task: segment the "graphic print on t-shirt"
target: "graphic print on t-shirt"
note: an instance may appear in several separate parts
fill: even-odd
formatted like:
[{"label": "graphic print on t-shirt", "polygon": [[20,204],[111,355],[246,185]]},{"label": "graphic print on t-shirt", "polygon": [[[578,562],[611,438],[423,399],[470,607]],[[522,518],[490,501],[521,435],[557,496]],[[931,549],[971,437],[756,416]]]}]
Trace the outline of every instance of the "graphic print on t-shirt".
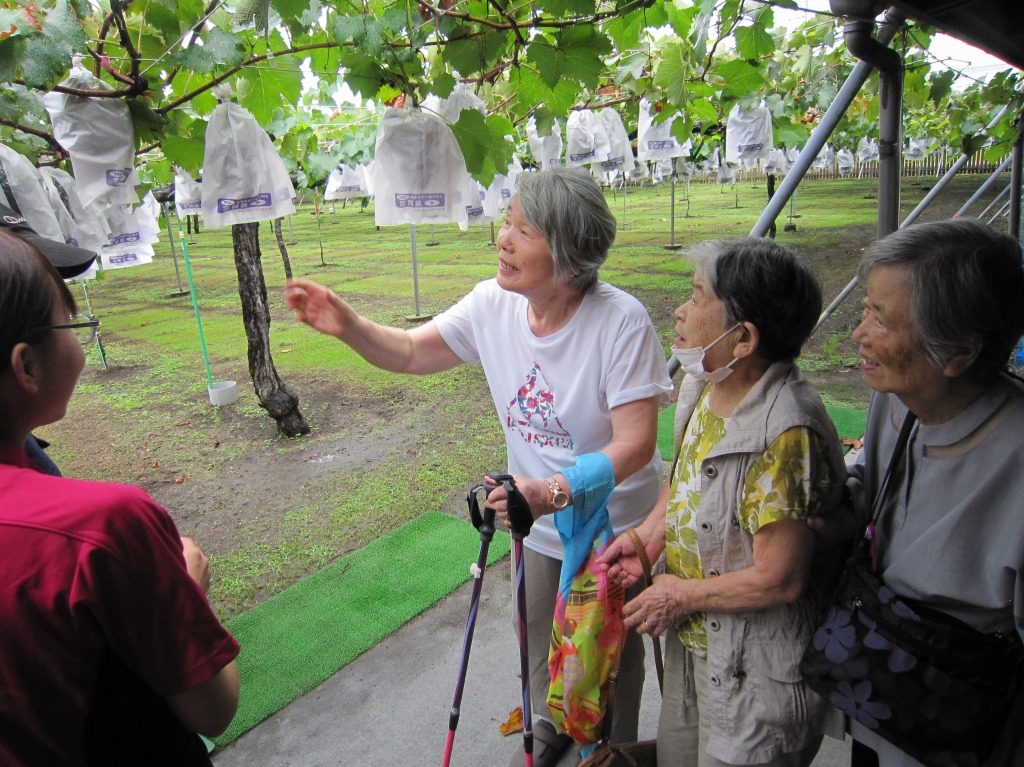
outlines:
[{"label": "graphic print on t-shirt", "polygon": [[573,441],[571,435],[565,430],[556,413],[554,396],[543,376],[539,363],[534,362],[523,384],[509,403],[507,411],[507,425],[509,429],[518,433],[528,443],[544,447],[549,446],[573,450]]}]

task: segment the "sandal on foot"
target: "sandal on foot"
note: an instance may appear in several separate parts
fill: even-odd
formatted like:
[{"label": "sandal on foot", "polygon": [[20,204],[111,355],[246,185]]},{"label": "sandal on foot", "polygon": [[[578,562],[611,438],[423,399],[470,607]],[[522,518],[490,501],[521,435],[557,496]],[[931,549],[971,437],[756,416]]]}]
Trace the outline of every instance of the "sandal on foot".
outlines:
[{"label": "sandal on foot", "polygon": [[[538,720],[533,726],[533,767],[555,767],[561,757],[574,742],[571,737],[556,730],[553,724],[545,720]],[[521,743],[513,754],[508,767],[522,767],[525,762],[525,751]]]}]

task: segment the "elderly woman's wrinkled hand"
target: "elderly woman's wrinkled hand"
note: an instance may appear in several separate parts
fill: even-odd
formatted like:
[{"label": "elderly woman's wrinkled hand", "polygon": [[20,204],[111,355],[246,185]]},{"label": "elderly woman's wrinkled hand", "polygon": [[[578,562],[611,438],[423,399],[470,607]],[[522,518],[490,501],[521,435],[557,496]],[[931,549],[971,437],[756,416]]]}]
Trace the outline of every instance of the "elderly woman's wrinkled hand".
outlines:
[{"label": "elderly woman's wrinkled hand", "polygon": [[623,611],[626,627],[635,629],[639,634],[649,634],[654,637],[659,637],[666,633],[687,616],[688,612],[682,604],[680,597],[680,588],[684,583],[682,579],[673,575],[663,574],[655,577],[652,585],[635,598],[625,604]]},{"label": "elderly woman's wrinkled hand", "polygon": [[[534,519],[549,511],[550,507],[549,499],[550,491],[548,484],[543,480],[527,477],[523,475],[513,475],[516,486],[529,506]],[[511,527],[508,515],[508,495],[504,487],[498,484],[490,476],[484,476],[484,482],[489,486],[495,486],[487,495],[486,506],[495,510],[496,514],[496,525],[499,530],[510,531]]]}]

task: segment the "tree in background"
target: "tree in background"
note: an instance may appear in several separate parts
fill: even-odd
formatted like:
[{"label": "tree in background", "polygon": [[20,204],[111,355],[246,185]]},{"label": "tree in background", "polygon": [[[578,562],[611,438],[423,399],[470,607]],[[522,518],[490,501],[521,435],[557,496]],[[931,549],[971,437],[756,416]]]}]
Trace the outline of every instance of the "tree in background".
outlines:
[{"label": "tree in background", "polygon": [[[127,101],[133,117],[140,176],[152,186],[171,182],[174,164],[199,177],[207,119],[217,103],[210,89],[229,80],[239,102],[270,132],[301,189],[319,185],[340,161],[363,161],[372,153],[372,132],[356,117],[338,119],[327,136],[312,102],[330,103],[341,82],[360,98],[378,105],[401,99],[414,107],[430,94],[446,98],[460,82],[472,88],[487,106],[486,114],[466,109],[452,126],[471,174],[485,185],[509,166],[530,116],[544,135],[573,109],[611,106],[619,110],[628,129],[635,136],[639,98],[650,100],[681,142],[694,137],[694,159],[705,158],[721,139],[727,113],[738,99],[764,99],[773,115],[776,144],[800,146],[856,62],[846,53],[831,17],[815,17],[791,31],[776,26],[772,5],[751,0],[532,0],[362,0],[242,0],[234,6],[219,0],[109,0],[95,5],[85,0],[18,0],[0,13],[0,140],[40,165],[65,162],[39,98],[48,89]],[[911,67],[906,78],[908,120],[963,149],[1005,154],[1022,101],[1021,73],[1007,71],[985,83],[954,90],[952,72],[932,70],[927,55],[929,31],[912,25],[899,42]],[[233,231],[251,373],[261,402],[286,435],[308,431],[294,396],[273,370],[258,233],[256,228]],[[877,117],[876,85],[870,82],[838,127],[837,137],[856,141]],[[76,52],[108,87],[85,91],[60,87]],[[989,139],[979,135],[996,111],[1011,100],[1015,105]],[[313,91],[303,92],[303,61],[320,80]],[[794,0],[778,0],[774,6],[796,8]]]}]

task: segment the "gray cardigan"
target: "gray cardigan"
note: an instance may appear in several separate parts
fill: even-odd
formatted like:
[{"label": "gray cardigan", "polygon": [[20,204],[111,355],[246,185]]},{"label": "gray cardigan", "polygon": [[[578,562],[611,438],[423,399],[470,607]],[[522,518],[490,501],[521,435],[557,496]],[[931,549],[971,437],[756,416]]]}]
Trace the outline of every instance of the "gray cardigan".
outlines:
[{"label": "gray cardigan", "polygon": [[[942,425],[915,425],[907,449],[911,482],[904,471],[898,487],[890,489],[890,523],[878,530],[884,580],[894,591],[952,615],[985,632],[1017,630],[1024,638],[1024,454],[1020,448],[1024,437],[1024,383],[1002,374],[984,394],[957,416]],[[851,470],[849,483],[856,508],[866,514],[889,460],[907,409],[894,395],[877,394],[872,397],[864,443],[866,447]]]}]

